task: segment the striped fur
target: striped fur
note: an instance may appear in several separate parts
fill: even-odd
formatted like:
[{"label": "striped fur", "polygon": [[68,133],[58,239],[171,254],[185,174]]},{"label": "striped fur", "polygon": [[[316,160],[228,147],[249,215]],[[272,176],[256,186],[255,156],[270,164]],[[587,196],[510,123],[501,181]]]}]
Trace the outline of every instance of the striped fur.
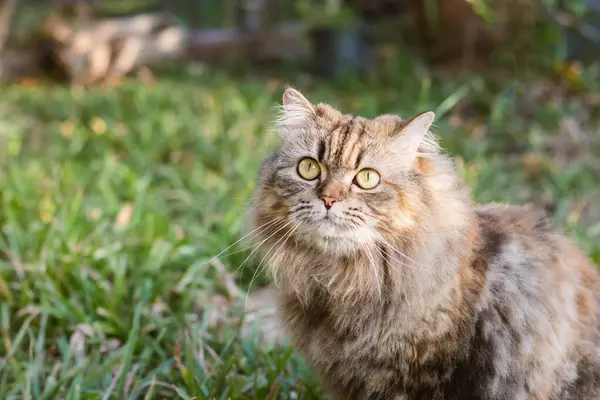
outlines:
[{"label": "striped fur", "polygon": [[[594,267],[582,253],[533,209],[496,204],[476,205],[471,200],[469,190],[460,182],[452,162],[440,150],[429,130],[431,113],[404,120],[392,115],[369,119],[342,113],[325,104],[313,105],[298,92],[288,88],[277,126],[282,135],[281,146],[262,163],[253,212],[253,224],[271,276],[278,288],[281,314],[293,343],[322,378],[329,392],[338,399],[588,399],[600,398],[599,279]],[[372,168],[381,175],[380,184],[371,190],[360,189],[352,180],[361,168]],[[306,156],[317,160],[322,173],[317,180],[305,181],[297,174],[297,163]],[[338,200],[328,210],[320,199],[325,194]]]}]

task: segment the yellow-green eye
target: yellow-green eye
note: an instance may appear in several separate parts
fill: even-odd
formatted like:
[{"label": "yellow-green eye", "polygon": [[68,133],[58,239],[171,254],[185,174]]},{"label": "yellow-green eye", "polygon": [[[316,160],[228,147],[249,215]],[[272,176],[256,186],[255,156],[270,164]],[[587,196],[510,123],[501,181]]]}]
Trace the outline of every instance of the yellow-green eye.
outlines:
[{"label": "yellow-green eye", "polygon": [[361,188],[367,190],[373,189],[378,185],[380,181],[380,177],[379,173],[372,169],[366,168],[357,173],[354,179],[355,184]]},{"label": "yellow-green eye", "polygon": [[319,177],[321,171],[319,165],[317,161],[311,158],[303,158],[299,163],[297,169],[298,174],[304,179],[309,180],[313,180]]}]

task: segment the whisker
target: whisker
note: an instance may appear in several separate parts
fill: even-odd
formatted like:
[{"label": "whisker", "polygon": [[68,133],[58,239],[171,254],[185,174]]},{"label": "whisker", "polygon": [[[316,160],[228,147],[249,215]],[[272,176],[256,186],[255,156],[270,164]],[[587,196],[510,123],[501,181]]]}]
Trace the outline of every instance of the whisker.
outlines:
[{"label": "whisker", "polygon": [[236,273],[243,267],[256,251],[258,251],[260,247],[272,237],[287,226],[291,224],[291,221],[287,221],[284,225],[280,227],[272,233],[266,238],[257,245],[254,249],[246,258],[242,263],[234,272],[235,273]]},{"label": "whisker", "polygon": [[[417,270],[420,272],[425,272],[430,275],[433,271],[426,269],[415,268],[408,265],[398,260],[389,254],[388,252],[381,249],[377,246],[378,251],[384,256],[384,254],[391,258],[402,265],[407,267],[409,269]],[[404,269],[399,269],[391,264],[387,264],[393,269],[400,274],[402,280],[406,279],[405,275],[407,271]],[[423,298],[422,287],[419,285],[417,285],[419,297]],[[393,246],[391,246],[393,250]]]},{"label": "whisker", "polygon": [[[381,290],[381,285],[379,273],[376,263],[370,250],[364,243],[360,242],[360,240],[357,240],[358,244],[359,243],[369,260],[369,263],[374,274],[377,282],[376,282],[379,299],[380,298],[382,297]],[[357,234],[357,239],[359,239],[358,236]]]},{"label": "whisker", "polygon": [[[394,257],[386,251],[385,250],[384,253],[403,266],[416,270],[420,270],[421,269],[412,266]],[[388,242],[383,239],[381,239],[386,247],[398,253],[399,254],[404,256],[404,253],[400,252],[396,249]],[[380,251],[383,251],[381,248]]]},{"label": "whisker", "polygon": [[389,247],[391,248],[397,253],[408,260],[413,262],[417,262],[403,252],[397,249],[386,240],[379,232],[375,231],[376,236],[385,244]]},{"label": "whisker", "polygon": [[[411,267],[400,261],[395,258],[385,251],[380,248],[379,246],[375,246],[375,247],[379,254],[383,257],[388,257],[395,261],[403,266]],[[402,276],[404,275],[404,271],[391,264],[388,265],[397,272],[399,272]]]},{"label": "whisker", "polygon": [[207,263],[212,261],[219,257],[224,253],[245,239],[255,233],[256,233],[257,236],[259,233],[258,231],[264,229],[262,228],[267,228],[274,225],[284,217],[279,217],[268,222],[253,230],[239,239],[229,246],[216,255],[210,258],[207,262]]},{"label": "whisker", "polygon": [[[422,272],[431,273],[432,271],[425,269],[412,266],[402,261],[401,261],[394,257],[386,251],[384,251],[378,247],[378,250],[384,254],[390,257],[390,258],[398,263],[403,266],[413,270]],[[384,239],[380,237],[380,239],[386,246],[386,248],[388,248],[394,251],[415,262],[415,261],[410,258],[403,253],[398,250],[388,242]]]},{"label": "whisker", "polygon": [[359,220],[363,223],[367,223],[366,222],[365,218],[360,215],[354,213],[346,212],[344,214],[348,215],[355,218]]},{"label": "whisker", "polygon": [[264,261],[268,255],[277,244],[283,240],[286,240],[286,237],[288,237],[299,227],[302,222],[299,222],[287,233],[274,243],[271,247],[268,252],[266,252],[264,256],[259,263],[257,269],[260,268],[261,265]]},{"label": "whisker", "polygon": [[262,270],[266,269],[266,265],[261,269],[261,265],[266,257],[281,240],[284,239],[283,243],[279,247],[273,255],[272,258],[276,256],[279,251],[284,247],[286,242],[292,235],[296,229],[300,226],[302,222],[299,222],[286,234],[275,243],[269,250],[265,255],[259,264],[249,284],[246,297],[245,304],[245,312],[247,311],[247,307],[249,295],[251,288],[252,284],[257,276],[259,276]]}]

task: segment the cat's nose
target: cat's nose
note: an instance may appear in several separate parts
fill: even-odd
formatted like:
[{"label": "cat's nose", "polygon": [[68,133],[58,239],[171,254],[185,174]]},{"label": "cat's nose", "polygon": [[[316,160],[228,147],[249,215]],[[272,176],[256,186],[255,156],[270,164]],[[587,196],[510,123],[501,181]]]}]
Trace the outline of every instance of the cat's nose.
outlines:
[{"label": "cat's nose", "polygon": [[321,198],[326,208],[326,209],[330,209],[332,206],[337,200],[337,198],[325,196],[321,197]]}]

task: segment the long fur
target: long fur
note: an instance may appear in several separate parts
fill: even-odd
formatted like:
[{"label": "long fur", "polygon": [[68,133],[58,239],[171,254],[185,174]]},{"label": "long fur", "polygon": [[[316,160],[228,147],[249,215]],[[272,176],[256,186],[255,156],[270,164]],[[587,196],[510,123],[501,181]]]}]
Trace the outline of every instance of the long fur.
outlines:
[{"label": "long fur", "polygon": [[[370,119],[344,114],[326,104],[313,105],[297,91],[288,88],[277,126],[282,134],[281,146],[263,161],[253,209],[253,227],[259,231],[257,245],[264,250],[268,270],[278,290],[280,310],[293,343],[322,378],[329,392],[338,399],[587,399],[600,398],[599,278],[592,263],[534,209],[497,204],[475,205],[468,189],[460,180],[450,158],[444,154],[426,125],[419,148],[411,154],[400,154],[393,149],[402,147],[402,134],[415,127],[411,121],[388,115]],[[361,168],[372,168],[380,174],[380,184],[370,191],[358,188],[352,179]],[[308,182],[297,174],[297,163],[306,156],[318,161],[322,175]],[[326,195],[337,200],[329,210],[320,199]]]}]

